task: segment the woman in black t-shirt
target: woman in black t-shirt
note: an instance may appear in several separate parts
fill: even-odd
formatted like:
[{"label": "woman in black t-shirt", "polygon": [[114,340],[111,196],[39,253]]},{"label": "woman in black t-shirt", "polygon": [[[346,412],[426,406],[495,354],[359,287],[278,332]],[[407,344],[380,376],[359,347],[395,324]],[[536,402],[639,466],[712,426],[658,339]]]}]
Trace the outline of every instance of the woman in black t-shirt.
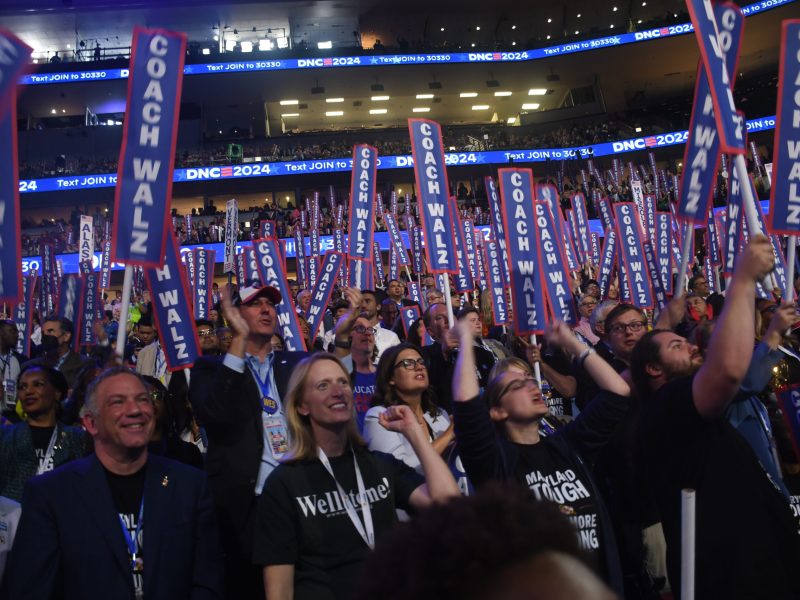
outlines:
[{"label": "woman in black t-shirt", "polygon": [[536,380],[516,370],[507,370],[490,380],[481,401],[469,328],[458,323],[453,333],[458,336],[460,349],[453,378],[454,417],[456,437],[468,478],[478,489],[490,480],[515,481],[530,489],[538,499],[555,502],[574,524],[582,546],[594,556],[600,572],[612,588],[622,594],[622,580],[617,549],[609,516],[591,475],[591,461],[607,441],[626,412],[630,390],[627,384],[593,349],[577,339],[564,323],[557,321],[548,328],[547,339],[551,346],[557,346],[576,356],[578,361],[595,379],[603,392],[574,420],[547,437],[540,436],[540,424],[549,411]]},{"label": "woman in black t-shirt", "polygon": [[63,374],[48,365],[32,364],[23,368],[16,382],[18,399],[25,414],[25,420],[11,427],[0,430],[0,495],[21,501],[24,485],[32,477],[52,470],[69,461],[83,457],[88,451],[88,437],[82,429],[66,426],[58,421],[59,404],[67,395],[68,386]]},{"label": "woman in black t-shirt", "polygon": [[291,598],[320,600],[349,598],[364,557],[378,538],[394,524],[396,509],[417,509],[458,494],[458,489],[445,463],[435,451],[408,406],[391,406],[380,418],[384,428],[402,433],[412,446],[422,465],[425,480],[403,463],[386,454],[368,451],[358,432],[353,410],[353,399],[349,375],[339,360],[331,354],[317,353],[300,362],[293,373],[284,402],[289,439],[283,440],[279,429],[267,431],[274,445],[288,445],[284,461],[267,478],[259,502],[256,519],[254,561],[264,566],[265,591],[268,598],[281,600]]}]

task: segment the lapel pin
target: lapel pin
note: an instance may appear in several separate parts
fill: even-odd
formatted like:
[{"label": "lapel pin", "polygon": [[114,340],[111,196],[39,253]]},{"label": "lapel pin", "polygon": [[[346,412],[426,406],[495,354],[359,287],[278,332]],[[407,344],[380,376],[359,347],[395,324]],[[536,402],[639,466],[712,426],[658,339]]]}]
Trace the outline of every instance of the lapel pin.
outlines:
[{"label": "lapel pin", "polygon": [[163,487],[167,487],[169,483],[169,479],[168,476],[165,475],[162,479],[161,484]]}]

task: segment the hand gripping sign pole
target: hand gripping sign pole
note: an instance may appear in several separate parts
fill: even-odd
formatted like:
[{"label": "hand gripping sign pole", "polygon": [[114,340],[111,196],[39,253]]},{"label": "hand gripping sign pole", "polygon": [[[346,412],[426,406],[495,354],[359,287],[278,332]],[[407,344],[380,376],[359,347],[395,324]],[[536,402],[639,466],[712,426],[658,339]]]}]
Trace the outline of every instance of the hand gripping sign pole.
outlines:
[{"label": "hand gripping sign pole", "polygon": [[164,263],[168,234],[168,213],[172,193],[173,171],[186,43],[186,34],[134,27],[126,109],[115,196],[114,242],[111,260],[125,263],[120,323],[116,348],[117,355],[123,357],[134,265],[150,268],[160,268]]}]

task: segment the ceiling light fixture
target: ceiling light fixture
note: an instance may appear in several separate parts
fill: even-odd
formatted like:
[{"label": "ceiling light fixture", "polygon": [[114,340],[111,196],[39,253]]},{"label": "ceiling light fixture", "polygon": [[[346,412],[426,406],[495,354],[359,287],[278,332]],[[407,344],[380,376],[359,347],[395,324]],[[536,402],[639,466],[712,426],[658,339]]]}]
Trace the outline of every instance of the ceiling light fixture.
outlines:
[{"label": "ceiling light fixture", "polygon": [[335,97],[333,98],[326,98],[326,103],[340,103],[344,102],[344,98],[340,97]]},{"label": "ceiling light fixture", "polygon": [[278,103],[282,106],[296,105],[299,104],[299,100],[295,99],[290,99],[286,100],[282,100]]},{"label": "ceiling light fixture", "polygon": [[459,94],[460,98],[473,98],[478,96],[479,95],[475,92],[462,92]]},{"label": "ceiling light fixture", "polygon": [[490,106],[488,105],[473,105],[471,109],[476,111],[479,110],[486,110],[490,108]]},{"label": "ceiling light fixture", "polygon": [[418,94],[416,95],[416,99],[432,99],[434,98],[434,94],[426,94],[422,93],[424,94]]},{"label": "ceiling light fixture", "polygon": [[371,97],[371,100],[376,102],[381,101],[386,101],[390,100],[390,96],[386,95],[377,95]]},{"label": "ceiling light fixture", "polygon": [[411,112],[417,113],[430,112],[430,108],[428,107],[413,107]]},{"label": "ceiling light fixture", "polygon": [[389,110],[384,108],[382,109],[371,109],[370,108],[369,113],[375,115],[382,114],[386,114]]},{"label": "ceiling light fixture", "polygon": [[541,104],[537,103],[524,103],[521,108],[524,110],[535,110],[539,108]]},{"label": "ceiling light fixture", "polygon": [[329,117],[343,116],[343,111],[328,111],[324,114]]}]

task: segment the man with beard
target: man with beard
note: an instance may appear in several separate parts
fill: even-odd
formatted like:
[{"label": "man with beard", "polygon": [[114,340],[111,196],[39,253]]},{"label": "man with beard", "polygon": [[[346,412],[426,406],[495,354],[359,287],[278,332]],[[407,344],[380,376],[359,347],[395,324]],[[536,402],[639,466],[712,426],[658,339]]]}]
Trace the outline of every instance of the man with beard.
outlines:
[{"label": "man with beard", "polygon": [[361,290],[361,310],[362,314],[369,322],[370,326],[376,329],[375,336],[375,343],[377,350],[377,356],[375,359],[376,363],[384,351],[388,348],[399,344],[400,340],[396,333],[390,330],[379,326],[378,307],[375,292],[371,290]]},{"label": "man with beard", "polygon": [[633,351],[631,369],[641,407],[638,457],[647,488],[658,506],[667,542],[667,563],[670,580],[676,587],[681,580],[680,548],[681,536],[681,489],[696,489],[696,539],[695,584],[697,598],[800,598],[800,583],[795,573],[800,557],[800,538],[787,501],[760,465],[751,448],[724,417],[727,408],[739,390],[751,361],[754,344],[753,328],[755,285],[773,268],[774,259],[769,239],[756,235],[739,256],[727,293],[725,305],[710,339],[705,362],[696,346],[671,331],[655,330],[643,336]]}]

